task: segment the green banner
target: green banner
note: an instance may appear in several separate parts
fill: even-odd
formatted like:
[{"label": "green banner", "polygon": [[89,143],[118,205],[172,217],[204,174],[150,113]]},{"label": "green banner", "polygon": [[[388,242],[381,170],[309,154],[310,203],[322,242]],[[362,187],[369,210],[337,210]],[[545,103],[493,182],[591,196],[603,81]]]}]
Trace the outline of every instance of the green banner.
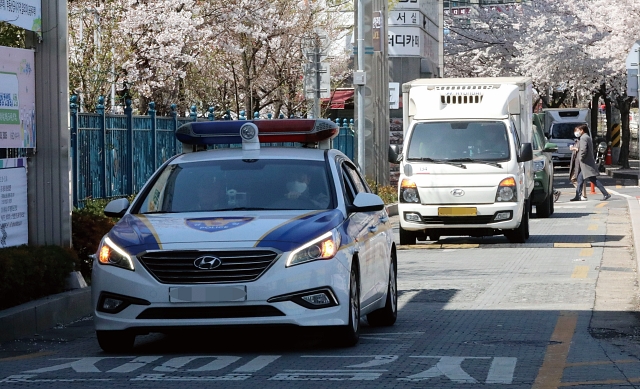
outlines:
[{"label": "green banner", "polygon": [[0,124],[20,124],[19,112],[18,110],[6,109],[0,109]]}]

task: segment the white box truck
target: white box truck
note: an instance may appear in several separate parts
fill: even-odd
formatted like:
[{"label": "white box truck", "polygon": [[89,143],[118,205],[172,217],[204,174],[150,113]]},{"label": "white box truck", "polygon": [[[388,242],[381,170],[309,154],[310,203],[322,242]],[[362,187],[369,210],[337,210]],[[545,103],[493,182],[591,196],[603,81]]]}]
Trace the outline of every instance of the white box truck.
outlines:
[{"label": "white box truck", "polygon": [[[574,128],[581,124],[586,124],[590,127],[590,108],[549,108],[543,110],[545,121],[544,132],[549,141],[554,143],[558,146],[558,150],[551,155],[555,166],[570,166],[572,152],[569,147],[575,143]],[[589,134],[595,142],[595,140],[589,129]]]},{"label": "white box truck", "polygon": [[533,189],[532,146],[532,83],[530,78],[523,77],[483,78],[419,79],[402,84],[404,138],[402,154],[389,156],[401,164],[398,188],[398,208],[400,220],[400,245],[415,244],[417,240],[438,240],[442,236],[486,236],[504,234],[510,242],[524,243],[529,235],[530,197]]}]

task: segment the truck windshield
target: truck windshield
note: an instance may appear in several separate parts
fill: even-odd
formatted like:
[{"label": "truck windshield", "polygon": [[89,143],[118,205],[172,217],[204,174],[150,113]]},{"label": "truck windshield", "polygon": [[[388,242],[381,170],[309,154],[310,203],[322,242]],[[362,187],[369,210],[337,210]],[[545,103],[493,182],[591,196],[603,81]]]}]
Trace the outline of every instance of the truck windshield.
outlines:
[{"label": "truck windshield", "polygon": [[579,125],[585,123],[577,122],[564,122],[560,123],[553,123],[551,127],[551,139],[575,139],[574,132],[575,127]]},{"label": "truck windshield", "polygon": [[407,160],[422,160],[426,158],[436,161],[464,160],[470,162],[474,160],[483,161],[508,161],[510,156],[508,135],[504,123],[499,121],[488,121],[486,122],[447,122],[419,123],[414,126],[410,141],[407,156]]}]

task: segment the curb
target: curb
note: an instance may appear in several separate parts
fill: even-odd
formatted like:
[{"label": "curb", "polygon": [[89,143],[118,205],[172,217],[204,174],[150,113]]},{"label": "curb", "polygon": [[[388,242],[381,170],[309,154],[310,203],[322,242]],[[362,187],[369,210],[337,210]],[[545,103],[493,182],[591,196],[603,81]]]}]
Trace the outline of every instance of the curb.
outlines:
[{"label": "curb", "polygon": [[390,204],[386,206],[386,210],[388,214],[388,216],[393,216],[398,215],[398,204],[396,203],[394,204]]},{"label": "curb", "polygon": [[4,342],[32,336],[57,325],[65,325],[92,314],[91,291],[90,286],[50,296],[0,311],[0,342]]}]

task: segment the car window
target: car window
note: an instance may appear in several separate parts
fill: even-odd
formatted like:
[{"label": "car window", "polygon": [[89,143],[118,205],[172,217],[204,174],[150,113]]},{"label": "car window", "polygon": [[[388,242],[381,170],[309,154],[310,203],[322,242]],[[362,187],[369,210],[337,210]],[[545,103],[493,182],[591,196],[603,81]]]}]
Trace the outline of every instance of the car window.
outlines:
[{"label": "car window", "polygon": [[173,164],[166,167],[153,183],[145,195],[137,212],[141,213],[164,212],[185,212],[216,211],[234,209],[265,209],[292,210],[307,209],[316,210],[334,208],[329,182],[329,174],[323,161],[262,159],[260,160],[218,160]]},{"label": "car window", "polygon": [[510,128],[514,141],[517,156],[520,157],[520,152],[521,144],[519,136],[514,123],[512,120],[510,123]]},{"label": "car window", "polygon": [[575,139],[574,133],[575,127],[579,125],[585,123],[575,122],[557,122],[552,124],[550,133],[552,139]]}]

